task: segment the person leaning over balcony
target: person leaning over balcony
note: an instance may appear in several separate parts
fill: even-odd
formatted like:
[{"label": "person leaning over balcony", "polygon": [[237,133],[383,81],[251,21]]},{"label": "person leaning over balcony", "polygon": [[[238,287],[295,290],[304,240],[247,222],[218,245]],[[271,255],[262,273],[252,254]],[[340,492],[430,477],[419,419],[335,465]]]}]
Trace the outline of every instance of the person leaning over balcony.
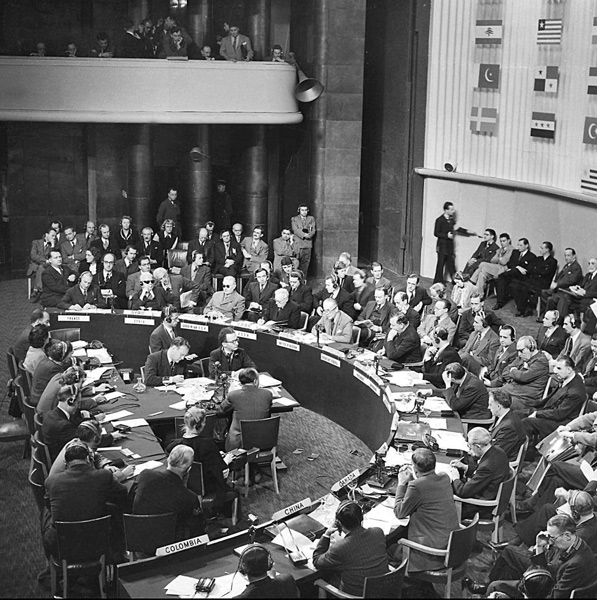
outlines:
[{"label": "person leaning over balcony", "polygon": [[234,62],[241,61],[252,61],[254,54],[250,38],[239,33],[239,26],[235,24],[230,25],[229,35],[223,38],[220,47],[220,54],[225,60]]}]

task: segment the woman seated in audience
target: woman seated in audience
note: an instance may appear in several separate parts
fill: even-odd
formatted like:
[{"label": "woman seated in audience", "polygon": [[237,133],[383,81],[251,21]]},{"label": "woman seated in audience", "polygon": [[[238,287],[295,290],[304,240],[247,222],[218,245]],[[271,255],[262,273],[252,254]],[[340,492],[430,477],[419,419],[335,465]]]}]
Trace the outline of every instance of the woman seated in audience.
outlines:
[{"label": "woman seated in audience", "polygon": [[73,348],[70,342],[50,339],[44,348],[45,356],[39,362],[33,374],[32,381],[30,402],[33,406],[37,405],[45,388],[54,375],[62,372],[72,364],[71,356]]},{"label": "woman seated in audience", "polygon": [[94,276],[97,274],[99,266],[101,265],[101,253],[96,247],[92,247],[87,249],[85,255],[85,261],[81,261],[79,268],[79,275],[87,271],[88,271]]},{"label": "woman seated in audience", "polygon": [[23,368],[32,375],[40,361],[45,357],[44,347],[49,339],[49,328],[46,326],[41,324],[33,327],[29,334],[29,348],[23,362]]},{"label": "woman seated in audience", "polygon": [[451,293],[451,302],[457,306],[459,314],[466,309],[470,308],[470,297],[477,290],[474,284],[470,280],[470,276],[459,271],[454,276],[454,286]]},{"label": "woman seated in audience", "polygon": [[567,341],[568,335],[558,323],[560,318],[559,310],[548,310],[545,314],[543,318],[542,324],[539,328],[537,336],[537,341],[538,349],[549,354],[549,360],[557,358],[563,350]]},{"label": "woman seated in audience", "polygon": [[230,455],[222,455],[219,451],[213,438],[201,434],[206,425],[207,415],[205,410],[194,406],[188,409],[184,416],[183,437],[173,440],[165,450],[169,453],[176,445],[183,444],[192,448],[194,452],[194,461],[202,464],[205,493],[207,495],[215,493],[215,508],[219,508],[224,504],[235,499],[238,494],[227,486],[225,478],[228,474],[228,465],[234,458]]}]

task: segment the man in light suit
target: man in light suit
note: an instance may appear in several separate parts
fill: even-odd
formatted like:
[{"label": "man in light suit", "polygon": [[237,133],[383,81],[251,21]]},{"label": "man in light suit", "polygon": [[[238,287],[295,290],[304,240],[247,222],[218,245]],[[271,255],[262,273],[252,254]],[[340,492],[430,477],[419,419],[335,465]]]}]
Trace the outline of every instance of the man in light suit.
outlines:
[{"label": "man in light suit", "polygon": [[214,291],[212,285],[212,275],[210,265],[205,263],[204,256],[200,251],[194,250],[192,254],[192,263],[182,268],[180,273],[183,277],[192,281],[199,287],[199,306],[205,305],[209,298],[213,295]]},{"label": "man in light suit", "polygon": [[520,448],[525,441],[526,434],[520,417],[510,409],[512,402],[511,398],[508,392],[502,388],[489,390],[489,408],[495,420],[494,423],[489,430],[492,438],[492,445],[500,447],[506,454],[510,462],[516,460]]},{"label": "man in light suit", "polygon": [[91,221],[87,221],[85,224],[85,233],[77,233],[77,239],[83,242],[86,250],[90,247],[92,242],[97,239],[95,222]]},{"label": "man in light suit", "polygon": [[482,294],[475,292],[470,295],[470,308],[466,309],[461,313],[458,328],[458,347],[460,348],[465,345],[474,329],[474,318],[479,313],[484,314],[486,320],[492,329],[496,332],[498,327],[504,324],[503,320],[499,317],[491,310],[486,307],[482,299]]},{"label": "man in light suit", "polygon": [[491,363],[500,344],[498,335],[490,328],[487,318],[482,314],[476,314],[474,320],[474,330],[471,334],[464,348],[460,352],[461,361],[464,367],[475,375],[479,375],[482,367],[488,367]]},{"label": "man in light suit", "polygon": [[280,271],[282,258],[287,257],[291,258],[293,270],[297,269],[299,264],[298,258],[299,252],[296,241],[292,234],[290,228],[286,227],[282,229],[280,237],[273,240],[273,245],[274,259],[273,263],[274,271]]},{"label": "man in light suit", "polygon": [[360,316],[357,324],[361,329],[360,345],[365,346],[377,339],[382,338],[388,331],[390,327],[390,316],[394,308],[395,308],[388,297],[388,292],[382,288],[377,288],[374,293],[374,300],[367,303]]},{"label": "man in light suit", "polygon": [[223,38],[220,47],[220,54],[225,60],[234,62],[241,61],[252,61],[254,54],[250,38],[239,33],[239,26],[235,24],[230,24],[229,35]]},{"label": "man in light suit", "polygon": [[[161,309],[167,305],[174,305],[180,312],[193,312],[199,301],[199,286],[191,280],[179,275],[170,274],[162,267],[158,267],[153,274],[155,282],[154,292],[158,299],[158,303]],[[184,293],[188,299],[186,301],[181,297]]]},{"label": "man in light suit", "polygon": [[185,364],[181,361],[188,355],[190,348],[189,342],[185,338],[177,337],[172,340],[171,346],[168,349],[149,354],[146,360],[145,367],[145,384],[152,387],[163,385],[165,383],[181,383],[184,379]]},{"label": "man in light suit", "polygon": [[72,272],[77,272],[81,261],[85,260],[86,246],[85,242],[77,237],[75,229],[71,226],[67,226],[64,230],[64,234],[65,240],[61,242],[60,249],[63,259],[63,264],[69,268]]},{"label": "man in light suit", "polygon": [[255,272],[259,267],[261,262],[267,259],[269,250],[268,246],[263,240],[263,230],[261,226],[256,226],[253,230],[252,237],[245,237],[241,243],[241,248],[244,258],[244,268],[251,273]]},{"label": "man in light suit", "polygon": [[151,265],[150,258],[145,256],[141,256],[138,262],[139,270],[128,276],[126,280],[126,297],[130,300],[137,293],[142,291],[142,287],[140,281],[142,273],[151,273]]},{"label": "man in light suit", "polygon": [[591,354],[590,343],[590,337],[580,330],[580,319],[573,314],[569,314],[564,317],[563,326],[564,330],[569,336],[561,353],[572,358],[578,370],[582,371]]},{"label": "man in light suit", "polygon": [[173,307],[167,307],[162,310],[162,323],[155,329],[151,332],[149,344],[150,353],[154,353],[163,350],[167,350],[177,336],[176,329],[179,322],[179,312]]},{"label": "man in light suit", "polygon": [[[446,473],[435,473],[436,459],[434,453],[427,448],[417,448],[411,457],[412,466],[400,470],[398,474],[398,484],[396,491],[394,509],[395,516],[399,519],[409,518],[407,539],[437,549],[446,549],[451,531],[459,529],[459,522],[450,479]],[[443,569],[444,565],[444,558],[430,555],[411,550],[409,557],[409,572]],[[399,563],[402,557],[395,556]]]},{"label": "man in light suit", "polygon": [[287,288],[277,288],[274,293],[274,297],[270,299],[265,306],[262,314],[262,318],[258,321],[261,324],[272,326],[277,325],[293,329],[297,329],[300,327],[301,313],[299,306],[294,302],[289,300],[289,293]]},{"label": "man in light suit", "polygon": [[240,423],[243,420],[252,420],[265,419],[270,417],[273,396],[270,390],[259,388],[259,375],[255,368],[242,368],[237,375],[242,388],[230,392],[220,406],[218,416],[232,415],[232,422],[226,440],[226,452],[242,447],[242,443]]},{"label": "man in light suit", "polygon": [[76,281],[76,275],[67,267],[62,267],[62,253],[57,249],[51,249],[49,255],[49,264],[44,270],[42,276],[42,283],[41,302],[44,307],[54,307],[58,305],[67,291]]},{"label": "man in light suit", "polygon": [[446,299],[442,299],[435,302],[433,313],[427,316],[418,328],[417,332],[421,338],[421,342],[427,346],[433,345],[430,334],[435,327],[444,327],[448,332],[448,339],[451,344],[456,332],[456,326],[448,314],[451,307],[450,301]]},{"label": "man in light suit", "polygon": [[223,277],[223,291],[218,291],[213,294],[204,310],[204,314],[213,318],[223,318],[237,320],[241,319],[245,309],[245,298],[236,292],[236,281],[234,277],[230,276]]},{"label": "man in light suit", "polygon": [[470,276],[478,269],[480,264],[484,262],[489,263],[498,250],[498,246],[496,243],[497,235],[494,229],[487,228],[484,232],[482,241],[467,263],[466,267],[463,269],[463,273]]},{"label": "man in light suit", "polygon": [[78,284],[73,286],[68,289],[61,300],[58,304],[58,308],[65,310],[88,310],[96,307],[98,300],[97,296],[98,292],[96,287],[92,285],[93,277],[90,272],[84,272],[79,277]]},{"label": "man in light suit", "polygon": [[338,305],[335,299],[330,297],[323,300],[323,314],[321,320],[312,328],[312,333],[317,334],[318,329],[322,339],[325,341],[345,343],[351,343],[352,335],[352,327],[353,321],[347,314],[339,310]]},{"label": "man in light suit", "polygon": [[264,269],[260,268],[255,271],[257,281],[247,285],[243,294],[245,301],[245,305],[247,308],[244,318],[254,322],[257,322],[272,297],[278,286],[268,281],[268,272]]},{"label": "man in light suit", "polygon": [[311,259],[311,255],[313,243],[313,239],[316,233],[316,225],[315,218],[308,214],[309,210],[307,204],[300,204],[298,208],[298,215],[292,217],[291,222],[292,231],[297,241],[297,246],[299,250],[298,261],[299,259],[299,268],[307,279],[309,266]]}]

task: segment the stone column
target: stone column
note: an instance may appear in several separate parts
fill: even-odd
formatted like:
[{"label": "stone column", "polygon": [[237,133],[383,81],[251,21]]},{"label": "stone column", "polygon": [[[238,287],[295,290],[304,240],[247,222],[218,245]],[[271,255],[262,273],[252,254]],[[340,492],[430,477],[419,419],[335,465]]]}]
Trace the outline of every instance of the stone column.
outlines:
[{"label": "stone column", "polygon": [[131,133],[131,143],[129,147],[128,172],[128,196],[131,213],[134,223],[138,226],[155,225],[155,208],[153,204],[153,166],[152,133],[151,124],[130,125]]},{"label": "stone column", "polygon": [[150,4],[149,0],[129,0],[128,13],[129,17],[136,26],[145,18],[149,17],[150,9]]},{"label": "stone column", "polygon": [[188,177],[186,198],[183,198],[182,217],[183,238],[187,240],[194,239],[196,235],[196,230],[212,217],[213,210],[212,201],[210,134],[210,125],[204,124],[195,126],[193,147],[188,158]]},{"label": "stone column", "polygon": [[270,54],[270,22],[271,0],[251,0],[249,8],[248,23],[248,28],[246,33],[250,38],[255,55],[253,60],[264,60]]},{"label": "stone column", "polygon": [[[203,45],[209,41],[210,5],[209,0],[189,0],[187,7],[187,29],[196,44],[199,51]],[[214,48],[212,48],[212,55],[216,54]]]},{"label": "stone column", "polygon": [[[265,125],[248,125],[247,144],[244,157],[245,187],[245,214],[248,227],[248,231],[252,231],[253,227],[257,225],[267,225],[268,219],[268,168],[267,131]],[[270,232],[267,232],[268,237]]]}]

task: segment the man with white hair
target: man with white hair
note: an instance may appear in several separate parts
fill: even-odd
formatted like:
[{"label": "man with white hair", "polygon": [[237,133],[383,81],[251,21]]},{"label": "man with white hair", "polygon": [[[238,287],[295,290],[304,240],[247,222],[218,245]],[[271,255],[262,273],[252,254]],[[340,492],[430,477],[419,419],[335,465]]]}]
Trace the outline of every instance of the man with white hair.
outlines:
[{"label": "man with white hair", "polygon": [[174,305],[180,312],[192,312],[199,302],[200,290],[199,285],[193,281],[181,275],[170,274],[162,267],[158,267],[153,274],[155,283],[154,292],[158,301],[159,308],[169,305]]},{"label": "man with white hair", "polygon": [[352,338],[352,327],[353,321],[347,314],[339,310],[336,299],[330,297],[323,300],[323,312],[321,320],[313,327],[312,331],[315,335],[319,331],[324,341],[333,342],[350,343]]},{"label": "man with white hair", "polygon": [[300,326],[300,320],[301,314],[300,307],[294,302],[289,299],[289,292],[287,288],[279,288],[274,293],[274,297],[269,300],[265,307],[261,319],[257,322],[270,327],[276,325],[293,329],[298,329]]},{"label": "man with white hair", "polygon": [[168,457],[168,465],[166,471],[153,470],[149,469],[143,471],[139,477],[133,504],[133,514],[140,515],[150,515],[172,513],[177,514],[176,539],[180,540],[203,533],[203,524],[202,519],[191,519],[191,517],[199,515],[201,511],[199,497],[185,486],[185,479],[191,469],[194,459],[194,452],[191,447],[184,445],[178,445],[173,448]]},{"label": "man with white hair", "polygon": [[98,308],[126,308],[127,304],[126,297],[126,283],[124,275],[114,269],[115,261],[115,255],[111,253],[105,253],[102,259],[102,268],[98,270],[92,282],[99,288],[98,297]]},{"label": "man with white hair", "polygon": [[236,279],[230,275],[223,278],[223,290],[214,293],[204,310],[204,314],[210,318],[240,320],[243,314],[245,309],[245,298],[236,291]]}]

